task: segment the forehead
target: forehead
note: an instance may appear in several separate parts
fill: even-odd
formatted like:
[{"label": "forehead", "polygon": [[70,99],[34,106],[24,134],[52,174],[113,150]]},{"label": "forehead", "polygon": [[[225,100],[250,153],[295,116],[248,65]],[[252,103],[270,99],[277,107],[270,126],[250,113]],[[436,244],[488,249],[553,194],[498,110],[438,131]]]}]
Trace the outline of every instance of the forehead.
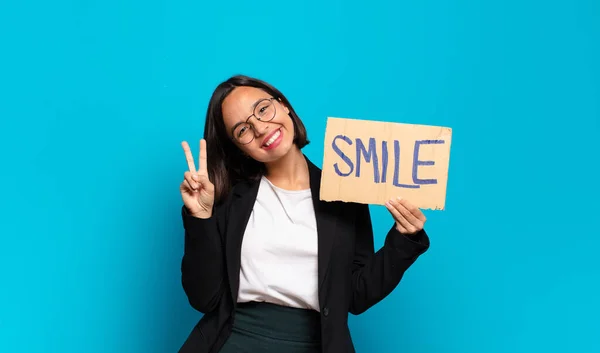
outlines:
[{"label": "forehead", "polygon": [[229,118],[238,119],[242,118],[244,119],[252,113],[254,104],[259,100],[272,97],[268,93],[258,88],[252,87],[237,87],[223,100],[222,109],[224,118]]}]

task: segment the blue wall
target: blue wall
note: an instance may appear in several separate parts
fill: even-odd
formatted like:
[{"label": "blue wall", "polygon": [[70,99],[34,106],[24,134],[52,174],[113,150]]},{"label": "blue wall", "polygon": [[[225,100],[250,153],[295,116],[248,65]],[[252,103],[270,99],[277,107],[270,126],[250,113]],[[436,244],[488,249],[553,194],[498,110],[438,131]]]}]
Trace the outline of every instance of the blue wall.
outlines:
[{"label": "blue wall", "polygon": [[[144,1],[13,1],[0,4],[0,145],[2,153],[0,245],[0,352],[28,352],[175,352],[199,317],[189,306],[181,288],[179,268],[183,242],[178,187],[186,167],[180,140],[197,141],[201,136],[206,105],[214,85],[231,74],[244,73],[269,80],[286,93],[309,128],[312,144],[305,149],[308,156],[321,165],[326,115],[449,126],[454,128],[446,211],[428,212],[432,249],[409,271],[399,289],[371,310],[350,320],[357,351],[430,353],[599,352],[600,305],[600,225],[598,214],[598,143],[600,108],[600,2],[592,0],[562,1],[467,1],[429,0],[406,3],[375,1],[351,3],[347,1],[252,2]],[[383,207],[372,207],[378,247],[391,220]]]}]

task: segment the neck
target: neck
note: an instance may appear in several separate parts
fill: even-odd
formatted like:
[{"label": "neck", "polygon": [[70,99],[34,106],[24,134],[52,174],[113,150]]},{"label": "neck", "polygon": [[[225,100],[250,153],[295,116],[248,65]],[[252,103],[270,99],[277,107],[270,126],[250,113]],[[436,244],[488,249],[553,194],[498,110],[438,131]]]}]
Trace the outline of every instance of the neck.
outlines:
[{"label": "neck", "polygon": [[299,190],[309,188],[310,181],[309,176],[308,165],[300,149],[295,146],[287,155],[274,162],[267,164],[266,167],[267,171],[266,176],[271,182],[279,187],[290,190]]}]

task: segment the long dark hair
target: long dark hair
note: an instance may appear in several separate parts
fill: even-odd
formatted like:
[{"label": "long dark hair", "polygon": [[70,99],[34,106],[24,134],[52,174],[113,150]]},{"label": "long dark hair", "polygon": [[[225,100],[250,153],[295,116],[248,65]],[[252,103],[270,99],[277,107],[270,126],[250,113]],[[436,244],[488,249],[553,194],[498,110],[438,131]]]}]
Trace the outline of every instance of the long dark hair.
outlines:
[{"label": "long dark hair", "polygon": [[238,182],[245,180],[256,180],[266,173],[264,164],[244,155],[240,149],[235,145],[226,130],[223,118],[222,107],[223,100],[237,87],[246,86],[261,89],[284,104],[289,110],[289,115],[293,122],[294,128],[294,144],[301,149],[309,143],[304,125],[285,96],[277,89],[271,85],[261,80],[243,75],[236,75],[219,84],[214,91],[210,100],[207,111],[204,134],[207,146],[207,163],[209,178],[215,187],[215,199],[216,203],[223,201],[228,195],[232,187]]}]

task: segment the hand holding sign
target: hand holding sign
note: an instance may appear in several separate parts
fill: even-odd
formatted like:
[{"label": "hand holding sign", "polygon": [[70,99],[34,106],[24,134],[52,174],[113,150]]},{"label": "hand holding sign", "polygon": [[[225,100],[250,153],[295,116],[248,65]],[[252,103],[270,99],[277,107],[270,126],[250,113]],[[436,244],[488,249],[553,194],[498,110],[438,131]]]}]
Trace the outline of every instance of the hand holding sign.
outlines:
[{"label": "hand holding sign", "polygon": [[194,160],[189,146],[187,142],[182,142],[182,146],[184,150],[189,170],[184,173],[184,180],[180,186],[181,195],[184,203],[192,216],[199,218],[210,218],[212,214],[212,210],[214,201],[214,186],[209,180],[207,168],[207,161],[206,142],[203,138],[200,142],[200,148],[199,169],[196,171]]},{"label": "hand holding sign", "polygon": [[407,201],[398,197],[397,199],[393,199],[385,203],[386,208],[390,211],[396,222],[396,227],[399,232],[403,234],[414,234],[423,229],[426,221],[426,218],[420,209]]}]

